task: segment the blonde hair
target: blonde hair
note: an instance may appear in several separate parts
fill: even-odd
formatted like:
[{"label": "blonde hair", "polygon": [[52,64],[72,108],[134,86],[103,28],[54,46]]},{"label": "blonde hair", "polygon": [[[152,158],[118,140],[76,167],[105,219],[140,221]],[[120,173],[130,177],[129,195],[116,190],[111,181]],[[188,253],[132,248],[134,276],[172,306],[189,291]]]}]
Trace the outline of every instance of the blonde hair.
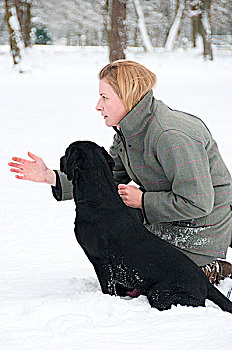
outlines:
[{"label": "blonde hair", "polygon": [[122,100],[124,105],[128,112],[144,97],[146,93],[152,89],[156,83],[156,75],[142,65],[136,62],[128,60],[119,60],[111,63],[107,65],[100,71],[99,76],[99,80],[105,79],[107,82],[113,89]]}]

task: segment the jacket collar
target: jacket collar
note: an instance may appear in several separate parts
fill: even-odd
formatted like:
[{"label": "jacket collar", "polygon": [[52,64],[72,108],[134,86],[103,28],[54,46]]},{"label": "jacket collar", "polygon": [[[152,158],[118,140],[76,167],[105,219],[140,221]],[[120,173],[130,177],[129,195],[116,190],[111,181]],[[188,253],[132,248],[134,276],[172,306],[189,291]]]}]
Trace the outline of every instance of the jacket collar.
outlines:
[{"label": "jacket collar", "polygon": [[156,102],[153,96],[153,92],[151,89],[139,102],[119,123],[119,126],[124,135],[127,139],[137,135],[138,134],[143,130],[152,117],[154,115],[152,115],[155,109]]}]

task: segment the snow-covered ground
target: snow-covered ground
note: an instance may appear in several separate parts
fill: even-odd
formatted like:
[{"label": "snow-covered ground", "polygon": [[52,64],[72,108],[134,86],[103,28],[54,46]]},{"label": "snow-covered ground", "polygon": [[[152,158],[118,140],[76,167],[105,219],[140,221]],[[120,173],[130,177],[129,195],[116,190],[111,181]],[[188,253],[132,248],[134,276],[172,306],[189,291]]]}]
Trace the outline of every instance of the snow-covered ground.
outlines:
[{"label": "snow-covered ground", "polygon": [[[0,104],[1,126],[0,148],[2,183],[0,190],[1,205],[0,214],[0,350],[44,350],[109,349],[196,350],[229,350],[232,346],[232,315],[222,311],[208,301],[206,308],[176,307],[164,312],[151,309],[145,297],[127,300],[102,294],[93,269],[75,239],[73,230],[74,214],[74,203],[70,201],[59,203],[54,200],[49,186],[17,180],[9,170],[7,164],[13,156],[27,157],[27,150],[41,156],[50,168],[59,168],[59,159],[68,144],[78,139],[95,141],[108,149],[111,143],[113,132],[107,127],[95,108],[98,97],[98,72],[108,61],[107,50],[102,48],[48,47],[37,46],[32,49],[27,59],[27,73],[19,74],[13,70],[8,47],[0,47]],[[151,54],[129,50],[127,58],[139,61],[157,74],[158,84],[154,91],[156,97],[175,109],[187,111],[204,119],[216,139],[227,166],[232,171],[231,141],[232,129],[232,110],[231,106],[232,86],[232,52],[220,51],[215,53],[216,59],[212,62],[204,62],[198,51],[178,51],[171,54],[158,49]],[[220,288],[225,294],[232,284],[232,279],[221,284]],[[230,248],[227,259],[232,262],[232,254]]]}]

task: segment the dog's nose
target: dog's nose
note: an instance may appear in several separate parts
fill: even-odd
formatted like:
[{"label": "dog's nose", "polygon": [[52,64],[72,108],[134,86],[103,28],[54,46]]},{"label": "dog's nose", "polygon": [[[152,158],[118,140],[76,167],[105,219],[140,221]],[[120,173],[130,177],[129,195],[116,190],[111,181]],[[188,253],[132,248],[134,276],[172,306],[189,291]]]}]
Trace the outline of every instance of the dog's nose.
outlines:
[{"label": "dog's nose", "polygon": [[66,165],[67,161],[66,163],[66,157],[64,156],[60,158],[60,168],[61,172],[67,173],[66,172]]}]

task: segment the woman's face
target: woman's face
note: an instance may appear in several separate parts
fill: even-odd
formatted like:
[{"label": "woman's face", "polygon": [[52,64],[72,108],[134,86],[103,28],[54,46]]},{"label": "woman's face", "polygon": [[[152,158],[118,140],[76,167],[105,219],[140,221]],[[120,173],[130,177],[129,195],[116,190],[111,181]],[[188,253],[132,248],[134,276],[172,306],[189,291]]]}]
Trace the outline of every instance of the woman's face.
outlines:
[{"label": "woman's face", "polygon": [[105,123],[108,127],[115,126],[117,126],[122,118],[127,114],[127,111],[122,101],[113,89],[107,82],[105,79],[101,79],[99,83],[99,90],[100,98],[96,106],[96,108],[101,114],[104,117]]}]

